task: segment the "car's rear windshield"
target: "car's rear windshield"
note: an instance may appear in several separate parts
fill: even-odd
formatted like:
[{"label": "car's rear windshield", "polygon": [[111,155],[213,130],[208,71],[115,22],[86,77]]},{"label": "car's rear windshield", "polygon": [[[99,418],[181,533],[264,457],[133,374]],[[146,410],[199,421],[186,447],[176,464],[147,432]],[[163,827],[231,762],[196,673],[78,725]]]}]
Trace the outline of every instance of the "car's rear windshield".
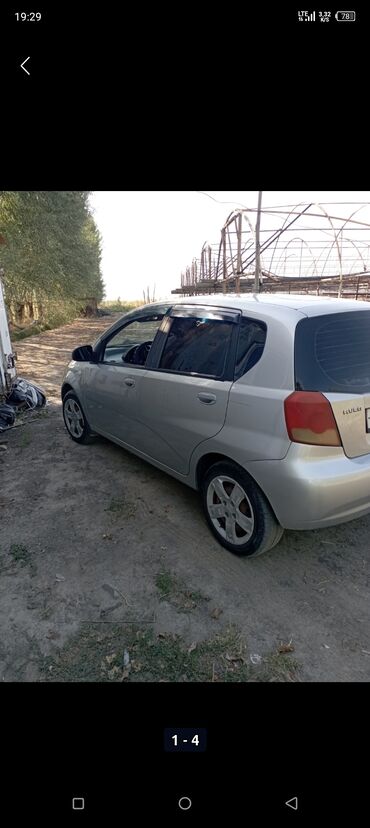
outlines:
[{"label": "car's rear windshield", "polygon": [[295,337],[295,388],[299,390],[362,394],[370,392],[370,308],[369,310],[351,311],[306,318],[297,323]]}]

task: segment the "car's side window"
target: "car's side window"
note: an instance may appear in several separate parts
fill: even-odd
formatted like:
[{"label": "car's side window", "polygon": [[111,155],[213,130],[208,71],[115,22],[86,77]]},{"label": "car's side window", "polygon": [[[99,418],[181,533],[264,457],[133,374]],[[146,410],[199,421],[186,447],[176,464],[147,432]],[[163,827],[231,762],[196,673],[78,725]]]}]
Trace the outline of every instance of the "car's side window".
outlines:
[{"label": "car's side window", "polygon": [[243,317],[240,324],[235,367],[235,380],[237,380],[253,367],[259,360],[263,352],[266,338],[267,328],[264,322]]},{"label": "car's side window", "polygon": [[204,375],[218,377],[222,377],[224,371],[233,328],[233,323],[229,321],[206,318],[192,317],[176,317],[171,319],[171,325],[158,368],[175,372]]},{"label": "car's side window", "polygon": [[133,365],[144,366],[146,362],[151,346],[163,318],[163,314],[159,314],[154,316],[141,319],[136,319],[129,322],[125,325],[108,340],[105,346],[102,361],[105,363],[112,363],[122,365]]}]

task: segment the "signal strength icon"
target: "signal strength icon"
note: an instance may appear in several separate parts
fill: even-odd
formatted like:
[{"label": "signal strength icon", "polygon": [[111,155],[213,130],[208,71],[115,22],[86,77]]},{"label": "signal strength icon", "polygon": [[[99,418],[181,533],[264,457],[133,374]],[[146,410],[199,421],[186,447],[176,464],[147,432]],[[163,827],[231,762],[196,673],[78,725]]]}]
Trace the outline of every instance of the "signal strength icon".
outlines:
[{"label": "signal strength icon", "polygon": [[298,11],[298,20],[301,22],[315,22],[315,11],[310,12],[308,11]]}]

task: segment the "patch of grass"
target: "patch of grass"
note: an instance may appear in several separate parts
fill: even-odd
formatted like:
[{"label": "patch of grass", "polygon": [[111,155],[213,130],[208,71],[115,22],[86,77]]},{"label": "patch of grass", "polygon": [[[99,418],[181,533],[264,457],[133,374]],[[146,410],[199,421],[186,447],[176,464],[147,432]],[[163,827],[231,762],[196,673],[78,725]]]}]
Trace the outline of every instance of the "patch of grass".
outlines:
[{"label": "patch of grass", "polygon": [[31,554],[25,545],[21,544],[12,544],[10,547],[9,552],[15,562],[20,562],[24,565],[30,562],[31,558]]},{"label": "patch of grass", "polygon": [[157,575],[155,581],[156,586],[160,593],[160,600],[166,600],[177,608],[182,611],[188,611],[194,609],[200,601],[206,601],[210,600],[208,596],[198,590],[190,590],[182,580],[169,570],[161,570]]},{"label": "patch of grass", "polygon": [[56,655],[45,657],[39,666],[45,681],[84,681],[91,682],[112,680],[109,676],[122,677],[124,668],[124,651],[132,648],[135,638],[135,631],[129,626],[123,626],[114,623],[105,625],[91,623],[82,629],[81,633],[72,637]]},{"label": "patch of grass", "polygon": [[28,339],[29,336],[36,336],[36,334],[42,333],[45,331],[50,331],[52,326],[45,323],[41,323],[38,325],[33,325],[23,329],[17,331],[13,330],[11,334],[12,342],[18,342],[22,339]]},{"label": "patch of grass", "polygon": [[177,580],[172,574],[169,570],[165,570],[158,573],[155,581],[157,588],[161,593],[161,597],[165,597],[173,591],[177,589]]},{"label": "patch of grass", "polygon": [[21,434],[19,444],[21,448],[25,448],[29,446],[31,441],[31,438],[30,433],[24,430]]},{"label": "patch of grass", "polygon": [[51,329],[51,326],[47,324],[37,324],[23,330],[13,330],[11,334],[11,341],[16,342],[24,339],[38,334]]},{"label": "patch of grass", "polygon": [[109,300],[103,301],[99,303],[99,308],[106,309],[112,312],[122,313],[123,314],[129,312],[129,311],[141,306],[143,303],[142,301],[138,301],[128,302],[122,301],[118,298],[117,300]]},{"label": "patch of grass", "polygon": [[193,600],[196,601],[208,601],[210,600],[210,596],[208,596],[200,590],[191,590],[184,593],[187,595]]},{"label": "patch of grass", "polygon": [[124,498],[112,498],[111,502],[105,510],[105,511],[109,512],[116,517],[130,518],[135,515],[137,506],[136,504],[128,501]]},{"label": "patch of grass", "polygon": [[264,681],[292,681],[297,680],[297,673],[299,669],[299,664],[291,655],[278,653],[276,652],[266,656],[263,660],[262,664],[262,668],[265,675]]},{"label": "patch of grass", "polygon": [[24,544],[12,544],[9,549],[9,553],[13,559],[14,563],[19,563],[23,567],[29,565],[30,569],[30,573],[32,577],[37,574],[37,568],[32,558],[32,554]]},{"label": "patch of grass", "polygon": [[53,613],[53,609],[49,606],[47,606],[41,611],[40,616],[41,620],[45,620],[49,619],[52,615]]},{"label": "patch of grass", "polygon": [[79,317],[80,311],[80,302],[74,299],[63,297],[56,304],[51,298],[49,302],[46,297],[42,300],[43,308],[43,315],[37,320],[20,328],[18,326],[11,330],[11,338],[14,342],[51,330],[55,329],[68,323]]},{"label": "patch of grass", "polygon": [[112,499],[109,505],[106,510],[106,511],[115,512],[121,512],[123,507],[123,502],[119,500],[115,499]]},{"label": "patch of grass", "polygon": [[43,407],[39,409],[35,409],[32,413],[32,419],[45,418],[49,416],[49,409],[45,406],[43,406]]},{"label": "patch of grass", "polygon": [[40,667],[44,681],[156,681],[179,682],[195,681],[208,682],[289,681],[297,680],[298,665],[290,656],[273,654],[268,655],[257,668],[250,663],[245,645],[236,627],[230,627],[222,633],[195,645],[187,646],[181,636],[169,634],[155,635],[151,629],[143,630],[133,626],[112,623],[108,625],[91,624],[78,635],[74,637],[54,656],[48,656],[42,660]]}]

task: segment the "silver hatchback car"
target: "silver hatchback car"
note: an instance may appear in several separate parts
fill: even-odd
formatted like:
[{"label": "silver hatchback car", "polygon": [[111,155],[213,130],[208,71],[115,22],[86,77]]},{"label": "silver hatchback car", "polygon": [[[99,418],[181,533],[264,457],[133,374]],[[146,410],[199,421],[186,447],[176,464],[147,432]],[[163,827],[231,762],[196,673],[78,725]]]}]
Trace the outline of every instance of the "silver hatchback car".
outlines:
[{"label": "silver hatchback car", "polygon": [[350,520],[370,512],[370,305],[365,302],[285,295],[224,295],[216,294],[147,305],[125,315],[92,345],[75,348],[62,385],[63,416],[70,437],[82,444],[101,434],[195,489],[200,490],[209,527],[222,545],[237,555],[256,556],[278,544],[285,529],[318,529]]}]

